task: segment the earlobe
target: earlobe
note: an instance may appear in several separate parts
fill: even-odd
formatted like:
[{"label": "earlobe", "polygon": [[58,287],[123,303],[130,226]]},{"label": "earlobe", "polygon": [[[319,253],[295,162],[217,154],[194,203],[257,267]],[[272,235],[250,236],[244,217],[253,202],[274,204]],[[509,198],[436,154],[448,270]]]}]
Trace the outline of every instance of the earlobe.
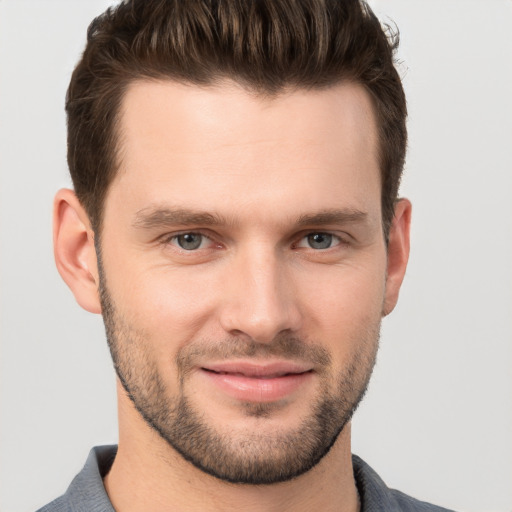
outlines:
[{"label": "earlobe", "polygon": [[94,235],[87,214],[72,190],[62,189],[57,192],[54,202],[53,221],[54,255],[57,268],[61,276],[71,290],[80,306],[91,313],[101,313],[98,288],[99,283],[97,262],[94,241]]},{"label": "earlobe", "polygon": [[395,213],[389,235],[387,262],[387,270],[385,300],[384,301],[382,315],[386,316],[393,310],[397,303],[400,289],[406,271],[410,248],[410,225],[412,206],[409,200],[405,199],[400,199],[395,206]]}]

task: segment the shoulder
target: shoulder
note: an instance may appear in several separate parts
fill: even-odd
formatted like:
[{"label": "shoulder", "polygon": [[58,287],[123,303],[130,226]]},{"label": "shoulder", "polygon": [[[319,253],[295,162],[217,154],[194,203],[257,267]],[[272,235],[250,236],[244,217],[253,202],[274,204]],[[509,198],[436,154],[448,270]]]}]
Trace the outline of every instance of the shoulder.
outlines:
[{"label": "shoulder", "polygon": [[393,511],[394,512],[454,512],[446,509],[414,498],[396,490],[388,488],[384,482],[380,477],[370,466],[354,454],[352,458],[353,462],[354,474],[361,502],[361,512]]},{"label": "shoulder", "polygon": [[109,470],[115,457],[117,450],[117,446],[100,446],[92,449],[83,468],[73,480],[67,490],[65,494],[39,509],[37,512],[114,512],[103,484],[103,477]]},{"label": "shoulder", "polygon": [[435,505],[422,501],[418,500],[399,491],[390,488],[390,493],[397,505],[397,510],[400,510],[402,512],[452,512],[454,511]]},{"label": "shoulder", "polygon": [[68,500],[66,495],[63,495],[39,509],[37,512],[71,512],[72,510],[71,506]]}]

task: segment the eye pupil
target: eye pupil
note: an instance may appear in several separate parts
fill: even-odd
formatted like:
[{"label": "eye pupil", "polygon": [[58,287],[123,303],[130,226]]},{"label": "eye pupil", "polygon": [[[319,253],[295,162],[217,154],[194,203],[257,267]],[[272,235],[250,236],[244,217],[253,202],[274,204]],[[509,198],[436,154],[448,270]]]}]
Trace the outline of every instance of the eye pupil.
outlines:
[{"label": "eye pupil", "polygon": [[182,248],[186,250],[192,250],[196,249],[201,245],[202,239],[202,235],[194,233],[187,233],[178,236],[177,239],[178,245]]},{"label": "eye pupil", "polygon": [[332,243],[332,235],[325,233],[316,233],[308,235],[308,242],[310,246],[315,249],[326,249],[330,247]]}]

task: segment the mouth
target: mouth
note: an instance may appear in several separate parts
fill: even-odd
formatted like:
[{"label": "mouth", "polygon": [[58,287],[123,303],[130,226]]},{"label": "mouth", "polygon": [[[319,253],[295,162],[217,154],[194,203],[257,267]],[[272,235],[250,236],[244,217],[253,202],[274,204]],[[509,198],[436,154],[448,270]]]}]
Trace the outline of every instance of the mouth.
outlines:
[{"label": "mouth", "polygon": [[294,394],[311,379],[314,372],[312,367],[305,364],[283,361],[262,363],[258,364],[253,362],[235,361],[207,365],[200,368],[201,372],[208,381],[220,392],[238,400],[252,402],[273,402],[287,398]]}]

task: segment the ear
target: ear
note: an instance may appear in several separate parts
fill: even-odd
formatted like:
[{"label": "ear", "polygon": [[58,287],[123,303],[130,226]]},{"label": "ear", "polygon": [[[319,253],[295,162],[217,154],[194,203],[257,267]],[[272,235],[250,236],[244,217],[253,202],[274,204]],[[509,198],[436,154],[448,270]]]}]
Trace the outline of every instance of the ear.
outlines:
[{"label": "ear", "polygon": [[91,313],[101,313],[101,309],[99,297],[99,283],[97,262],[94,241],[94,234],[90,224],[88,216],[72,190],[66,189],[60,189],[55,197],[54,204],[53,228],[54,254],[57,268],[61,276],[71,290],[80,306]]},{"label": "ear", "polygon": [[398,300],[399,292],[405,273],[409,256],[410,246],[410,225],[412,206],[409,200],[405,199],[400,199],[395,206],[395,214],[390,229],[387,256],[387,266],[386,289],[382,313],[385,317],[394,309]]}]

